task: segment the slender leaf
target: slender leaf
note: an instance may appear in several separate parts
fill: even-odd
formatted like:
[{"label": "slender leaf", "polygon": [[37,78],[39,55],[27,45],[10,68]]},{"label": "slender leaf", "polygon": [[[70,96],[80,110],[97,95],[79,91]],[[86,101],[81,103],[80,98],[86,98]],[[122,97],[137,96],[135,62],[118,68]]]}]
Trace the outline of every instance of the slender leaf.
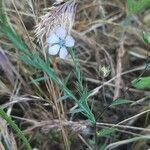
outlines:
[{"label": "slender leaf", "polygon": [[144,41],[146,44],[150,44],[150,32],[143,32],[143,37]]},{"label": "slender leaf", "polygon": [[13,129],[17,134],[18,137],[22,140],[24,145],[26,146],[27,150],[32,150],[32,149],[28,141],[22,132],[19,128],[13,121],[11,118],[11,117],[8,116],[2,108],[0,108],[0,115],[5,121],[6,119],[6,121]]},{"label": "slender leaf", "polygon": [[132,103],[132,101],[124,99],[119,98],[115,100],[114,100],[110,106],[116,106],[125,104]]},{"label": "slender leaf", "polygon": [[116,129],[114,128],[107,128],[103,129],[97,132],[97,136],[100,137],[106,137],[110,136],[110,135],[115,133],[116,131]]},{"label": "slender leaf", "polygon": [[67,100],[65,99],[71,98],[67,95],[65,95],[61,97],[56,101],[60,101],[58,102],[62,101]]},{"label": "slender leaf", "polygon": [[69,112],[73,114],[81,112],[80,113],[84,110],[82,108],[79,108],[75,109]]},{"label": "slender leaf", "polygon": [[150,76],[146,77],[143,77],[136,79],[132,81],[132,86],[138,89],[150,89]]},{"label": "slender leaf", "polygon": [[104,145],[100,145],[100,148],[97,150],[104,150],[106,146],[106,144],[102,144]]},{"label": "slender leaf", "polygon": [[23,52],[29,55],[30,55],[30,53],[27,46],[15,33],[10,26],[7,25],[7,26],[1,22],[0,23],[0,31],[6,35],[6,36],[16,47],[17,48]]},{"label": "slender leaf", "polygon": [[36,79],[35,79],[29,82],[29,84],[36,83],[50,79],[47,77],[41,77]]}]

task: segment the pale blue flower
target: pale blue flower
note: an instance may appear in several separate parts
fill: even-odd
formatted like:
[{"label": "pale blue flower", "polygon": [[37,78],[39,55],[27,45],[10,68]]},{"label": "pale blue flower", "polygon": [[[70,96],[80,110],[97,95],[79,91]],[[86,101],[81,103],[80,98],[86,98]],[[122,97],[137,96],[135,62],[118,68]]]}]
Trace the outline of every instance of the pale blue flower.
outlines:
[{"label": "pale blue flower", "polygon": [[50,46],[48,50],[48,53],[51,55],[55,55],[59,54],[59,57],[63,59],[65,59],[67,57],[68,53],[67,48],[70,48],[74,46],[75,42],[76,41],[72,38],[73,37],[69,35],[68,36],[66,31],[63,27],[59,27],[53,32],[55,33],[51,33],[49,36],[48,35],[47,42]]}]

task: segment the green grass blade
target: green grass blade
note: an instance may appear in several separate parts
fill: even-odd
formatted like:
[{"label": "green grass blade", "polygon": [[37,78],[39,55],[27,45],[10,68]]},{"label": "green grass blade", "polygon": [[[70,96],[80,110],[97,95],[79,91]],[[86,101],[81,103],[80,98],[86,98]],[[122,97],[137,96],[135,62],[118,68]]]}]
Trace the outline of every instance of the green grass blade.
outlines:
[{"label": "green grass blade", "polygon": [[28,48],[26,44],[17,36],[8,22],[8,21],[7,17],[8,19],[6,12],[4,8],[4,3],[3,5],[4,1],[2,0],[0,0],[0,31],[5,34],[5,35],[16,47],[22,51],[27,53],[30,54],[28,50]]},{"label": "green grass blade", "polygon": [[132,101],[124,99],[119,98],[115,100],[114,100],[110,106],[111,107],[112,106],[116,106],[125,104],[132,103]]},{"label": "green grass blade", "polygon": [[40,83],[38,82],[44,81],[50,79],[47,77],[41,77],[30,81],[29,84]]},{"label": "green grass blade", "polygon": [[5,35],[16,47],[17,48],[23,52],[29,55],[30,55],[27,45],[16,35],[10,26],[6,26],[2,23],[0,21],[0,31],[5,34]]},{"label": "green grass blade", "polygon": [[78,91],[82,93],[84,89],[83,86],[83,82],[81,72],[79,66],[79,64],[75,55],[74,49],[69,49],[70,54],[72,58],[74,70],[74,74],[76,75],[77,81],[76,87]]},{"label": "green grass blade", "polygon": [[4,9],[4,5],[3,2],[4,4],[3,0],[0,0],[0,18],[1,22],[3,22],[6,26],[7,22],[7,16]]},{"label": "green grass blade", "polygon": [[27,150],[32,150],[32,149],[28,141],[22,132],[19,128],[14,122],[11,118],[11,117],[8,116],[2,108],[0,108],[0,115],[5,121],[6,119],[6,121],[12,128],[16,133],[18,137],[22,140],[24,145],[26,146]]}]

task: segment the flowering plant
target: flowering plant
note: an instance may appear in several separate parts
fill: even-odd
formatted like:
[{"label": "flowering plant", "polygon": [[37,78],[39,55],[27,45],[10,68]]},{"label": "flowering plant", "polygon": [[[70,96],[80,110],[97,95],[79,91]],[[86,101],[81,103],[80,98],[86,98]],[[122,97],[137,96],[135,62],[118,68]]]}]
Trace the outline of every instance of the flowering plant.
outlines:
[{"label": "flowering plant", "polygon": [[51,55],[55,55],[59,53],[59,57],[63,59],[65,59],[67,57],[68,53],[68,52],[67,48],[69,47],[70,48],[74,46],[75,42],[75,40],[71,37],[73,36],[67,35],[67,31],[62,27],[59,27],[55,29],[54,32],[49,34],[47,38],[47,42],[49,46],[48,53]]},{"label": "flowering plant", "polygon": [[[95,123],[95,118],[88,104],[89,95],[90,93],[87,88],[83,83],[82,75],[80,69],[74,50],[71,48],[75,46],[75,41],[73,38],[70,34],[72,29],[75,17],[76,8],[76,4],[77,0],[68,0],[68,1],[58,6],[51,9],[51,11],[46,14],[42,17],[42,19],[36,27],[36,30],[35,30],[37,38],[41,43],[42,47],[44,45],[43,52],[45,56],[45,49],[48,54],[53,56],[57,55],[62,59],[66,59],[68,54],[68,49],[71,56],[73,69],[73,73],[75,74],[76,78],[76,83],[75,81],[76,89],[78,90],[80,97],[77,98],[71,90],[66,86],[66,82],[61,81],[59,77],[52,68],[51,69],[49,64],[47,67],[47,65],[43,67],[44,62],[42,62],[42,66],[41,69],[45,71],[44,72],[48,74],[52,81],[56,83],[60,88],[61,91],[63,91],[63,95],[61,99],[64,100],[68,99],[74,100],[75,104],[75,107],[71,108],[70,111],[73,114],[77,113],[81,113],[85,116],[86,116],[89,121],[90,119],[90,122]],[[38,65],[41,60],[38,60]],[[67,79],[69,79],[68,76]]]}]

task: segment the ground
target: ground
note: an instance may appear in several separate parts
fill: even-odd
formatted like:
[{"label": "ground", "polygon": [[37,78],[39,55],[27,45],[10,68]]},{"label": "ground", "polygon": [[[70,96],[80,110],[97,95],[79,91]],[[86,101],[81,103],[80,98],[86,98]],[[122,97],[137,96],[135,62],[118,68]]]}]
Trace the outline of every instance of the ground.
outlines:
[{"label": "ground", "polygon": [[[84,88],[90,92],[87,98],[87,104],[96,121],[94,124],[90,122],[88,117],[81,112],[74,114],[69,112],[76,109],[76,102],[69,97],[65,97],[64,100],[60,99],[65,93],[61,85],[56,83],[54,79],[50,78],[46,71],[25,62],[21,59],[20,54],[24,56],[18,47],[16,47],[14,40],[1,29],[0,34],[0,105],[18,126],[30,143],[32,148],[42,150],[62,150],[66,149],[77,150],[96,149],[101,150],[105,149],[126,150],[148,150],[150,147],[150,119],[149,114],[150,110],[149,106],[150,98],[149,84],[143,88],[137,87],[137,82],[132,82],[142,77],[149,77],[149,56],[150,52],[149,45],[143,40],[143,32],[149,32],[150,26],[150,14],[147,6],[142,7],[131,13],[126,0],[109,0],[105,1],[101,0],[77,0],[76,12],[74,9],[75,20],[70,23],[68,28],[71,27],[70,34],[75,40],[74,53],[77,58],[78,65],[77,71],[80,69]],[[42,21],[41,16],[49,14],[52,8],[57,8],[65,3],[53,5],[56,1],[52,1],[46,0],[42,1],[36,0],[5,0],[3,7],[8,16],[7,20],[17,35],[23,42],[27,44],[31,52],[39,52],[39,57],[43,59],[62,81],[66,81],[66,87],[79,99],[82,94],[76,86],[78,79],[74,72],[74,66],[71,55],[68,55],[67,59],[63,60],[56,56],[49,56],[47,61],[45,58],[46,52],[45,41],[42,37],[42,45],[37,34],[37,28]],[[10,124],[6,126],[5,118],[0,117],[0,136],[1,138],[0,149],[26,149]],[[122,105],[111,105],[115,100],[119,100]],[[44,33],[44,37],[48,30],[46,28],[39,34]],[[149,78],[147,78],[145,83],[149,83]],[[71,5],[69,4],[65,10]],[[66,20],[60,24],[64,24]]]}]

